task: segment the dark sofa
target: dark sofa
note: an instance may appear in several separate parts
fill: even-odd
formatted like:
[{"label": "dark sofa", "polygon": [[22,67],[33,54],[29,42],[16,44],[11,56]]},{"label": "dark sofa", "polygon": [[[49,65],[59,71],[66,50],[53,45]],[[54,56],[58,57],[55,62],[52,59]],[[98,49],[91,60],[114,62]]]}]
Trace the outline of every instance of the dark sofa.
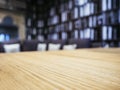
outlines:
[{"label": "dark sofa", "polygon": [[0,45],[0,52],[3,52],[1,53],[5,52],[3,46],[3,45],[8,44],[12,44],[19,43],[20,45],[20,51],[23,51],[21,52],[26,51],[37,51],[37,47],[38,43],[43,43],[47,44],[46,51],[49,50],[49,43],[58,44],[58,43],[61,44],[60,50],[61,49],[63,49],[63,46],[67,44],[67,45],[70,44],[77,44],[77,49],[80,48],[90,48],[91,43],[89,39],[82,39],[84,40],[78,39],[71,39],[69,40],[47,40],[43,42],[42,42],[38,40],[21,40],[23,41],[19,40],[13,40],[6,42],[1,42]]},{"label": "dark sofa", "polygon": [[12,40],[10,41],[0,42],[0,52],[5,52],[5,49],[4,51],[3,45],[16,44],[16,43],[20,44],[20,50],[22,50],[21,41],[19,40]]}]

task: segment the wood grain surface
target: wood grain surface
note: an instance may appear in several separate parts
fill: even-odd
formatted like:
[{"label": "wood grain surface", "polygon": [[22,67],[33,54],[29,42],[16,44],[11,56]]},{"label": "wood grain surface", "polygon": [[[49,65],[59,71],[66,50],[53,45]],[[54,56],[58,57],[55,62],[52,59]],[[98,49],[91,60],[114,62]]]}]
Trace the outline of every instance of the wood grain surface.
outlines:
[{"label": "wood grain surface", "polygon": [[119,48],[107,49],[103,49],[99,48],[101,49],[84,49],[78,50],[62,51],[58,51],[38,52],[26,52],[11,54],[0,54],[0,90],[120,90],[120,50]]}]

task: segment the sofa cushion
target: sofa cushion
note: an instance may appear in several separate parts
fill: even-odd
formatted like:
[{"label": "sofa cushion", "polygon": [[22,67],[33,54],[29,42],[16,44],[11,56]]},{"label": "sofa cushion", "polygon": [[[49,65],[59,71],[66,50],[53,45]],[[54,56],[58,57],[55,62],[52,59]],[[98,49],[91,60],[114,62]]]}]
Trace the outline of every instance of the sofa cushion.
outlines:
[{"label": "sofa cushion", "polygon": [[63,46],[68,42],[65,40],[50,40],[49,43],[57,44],[61,44],[60,49],[63,49]]},{"label": "sofa cushion", "polygon": [[5,45],[18,44],[20,45],[20,52],[21,50],[21,44],[20,40],[12,40],[8,41],[2,42],[0,44],[0,52],[5,52],[5,50],[4,45]]},{"label": "sofa cushion", "polygon": [[61,44],[57,44],[49,43],[49,50],[59,50],[60,48]]},{"label": "sofa cushion", "polygon": [[5,44],[7,45],[3,45],[3,46],[5,53],[9,53],[20,52],[20,44]]},{"label": "sofa cushion", "polygon": [[38,43],[37,47],[37,51],[46,51],[47,47],[47,44],[45,43]]},{"label": "sofa cushion", "polygon": [[75,44],[71,44],[73,45],[64,45],[63,49],[66,50],[72,50],[76,49],[77,45]]}]

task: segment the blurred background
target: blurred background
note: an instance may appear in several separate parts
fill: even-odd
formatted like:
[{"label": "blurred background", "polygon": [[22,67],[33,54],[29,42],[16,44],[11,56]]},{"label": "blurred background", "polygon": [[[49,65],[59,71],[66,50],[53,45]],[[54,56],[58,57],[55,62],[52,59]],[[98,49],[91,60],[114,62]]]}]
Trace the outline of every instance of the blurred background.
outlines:
[{"label": "blurred background", "polygon": [[37,40],[41,41],[52,40],[59,40],[80,39],[90,39],[91,43],[91,47],[104,47],[105,45],[109,45],[109,47],[120,47],[120,0],[0,0],[0,42],[3,42],[13,40]]}]

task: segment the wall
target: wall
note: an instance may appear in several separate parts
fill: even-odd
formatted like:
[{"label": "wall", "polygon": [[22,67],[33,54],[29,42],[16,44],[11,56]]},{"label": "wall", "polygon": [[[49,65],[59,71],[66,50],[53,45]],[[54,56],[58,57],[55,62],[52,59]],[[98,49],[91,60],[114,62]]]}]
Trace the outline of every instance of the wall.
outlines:
[{"label": "wall", "polygon": [[23,38],[24,40],[26,36],[25,35],[25,22],[24,15],[11,12],[7,11],[0,11],[0,23],[1,23],[3,18],[6,16],[8,16],[8,15],[12,17],[14,21],[14,24],[18,26],[19,28],[19,39],[23,40]]}]

